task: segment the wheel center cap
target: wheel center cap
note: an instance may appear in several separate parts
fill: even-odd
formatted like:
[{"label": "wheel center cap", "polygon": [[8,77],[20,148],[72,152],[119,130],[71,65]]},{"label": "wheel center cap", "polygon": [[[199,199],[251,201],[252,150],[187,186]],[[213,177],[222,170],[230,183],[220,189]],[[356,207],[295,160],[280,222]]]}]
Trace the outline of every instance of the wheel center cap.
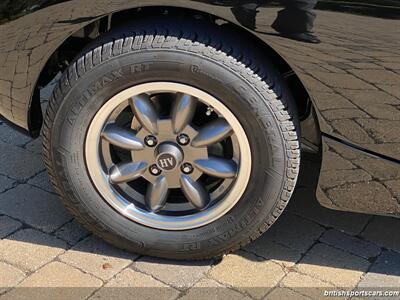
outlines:
[{"label": "wheel center cap", "polygon": [[165,171],[171,171],[175,170],[175,168],[181,164],[183,160],[183,153],[179,146],[173,143],[168,142],[164,142],[157,147],[155,152],[156,156],[156,162],[159,168]]}]

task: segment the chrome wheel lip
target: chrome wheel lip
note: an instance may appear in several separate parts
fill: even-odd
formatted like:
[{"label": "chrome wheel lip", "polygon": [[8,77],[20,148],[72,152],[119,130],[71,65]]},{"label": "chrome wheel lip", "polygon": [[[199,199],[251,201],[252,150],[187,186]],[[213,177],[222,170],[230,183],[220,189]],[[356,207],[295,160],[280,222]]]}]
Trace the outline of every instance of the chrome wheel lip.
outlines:
[{"label": "chrome wheel lip", "polygon": [[[96,114],[89,127],[86,138],[85,149],[86,166],[89,174],[95,187],[104,200],[119,213],[125,217],[133,221],[149,227],[164,230],[185,230],[197,228],[208,224],[220,218],[233,208],[241,198],[247,187],[250,179],[252,164],[250,145],[246,134],[240,123],[231,111],[221,102],[209,94],[197,88],[184,84],[172,82],[151,82],[134,86],[124,90],[119,93],[106,102]],[[239,171],[230,189],[221,201],[211,207],[197,213],[191,215],[179,216],[172,216],[160,215],[140,208],[131,203],[110,187],[108,175],[103,172],[101,165],[101,156],[99,152],[99,148],[102,130],[107,123],[108,118],[117,107],[132,96],[154,91],[161,91],[171,93],[183,93],[197,98],[202,102],[208,105],[225,118],[231,126],[237,138],[240,150]]]}]

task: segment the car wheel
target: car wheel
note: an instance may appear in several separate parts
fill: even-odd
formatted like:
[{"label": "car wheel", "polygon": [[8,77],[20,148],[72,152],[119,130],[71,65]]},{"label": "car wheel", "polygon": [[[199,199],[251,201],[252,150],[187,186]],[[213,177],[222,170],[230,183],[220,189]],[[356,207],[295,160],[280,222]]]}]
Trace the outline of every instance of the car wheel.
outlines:
[{"label": "car wheel", "polygon": [[237,249],[258,237],[269,228],[283,211],[293,192],[297,178],[300,161],[298,131],[295,120],[295,107],[284,81],[270,63],[254,51],[242,49],[243,41],[232,37],[223,29],[204,24],[200,21],[181,22],[159,19],[133,23],[111,32],[95,41],[85,49],[64,73],[53,93],[45,117],[43,132],[45,162],[54,185],[65,205],[80,222],[95,234],[118,247],[143,254],[176,259],[202,259],[217,256]]}]

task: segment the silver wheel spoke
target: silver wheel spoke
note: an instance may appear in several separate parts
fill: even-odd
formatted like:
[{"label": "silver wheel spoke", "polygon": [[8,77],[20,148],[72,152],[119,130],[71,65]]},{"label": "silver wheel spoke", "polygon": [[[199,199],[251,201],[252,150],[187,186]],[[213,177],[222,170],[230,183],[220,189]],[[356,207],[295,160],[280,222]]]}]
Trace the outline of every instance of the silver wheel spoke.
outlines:
[{"label": "silver wheel spoke", "polygon": [[191,121],[195,112],[197,100],[192,96],[180,93],[178,93],[175,102],[173,106],[171,115],[172,119],[172,124],[174,132],[175,133],[181,132]]},{"label": "silver wheel spoke", "polygon": [[133,151],[142,150],[144,147],[143,143],[136,136],[133,130],[121,127],[115,124],[108,124],[102,133],[102,138],[104,139],[113,145],[121,148]]},{"label": "silver wheel spoke", "polygon": [[214,157],[214,158],[199,160],[194,161],[194,165],[200,170],[205,173],[211,176],[219,178],[231,178],[236,176],[238,170],[238,166],[233,160],[227,159],[218,158]]},{"label": "silver wheel spoke", "polygon": [[245,192],[252,174],[253,161],[249,141],[241,122],[225,104],[204,90],[191,85],[165,81],[154,81],[150,78],[148,82],[128,87],[113,95],[103,104],[89,122],[84,142],[84,154],[88,177],[102,199],[123,218],[145,227],[174,232],[201,228],[218,220],[234,208]]},{"label": "silver wheel spoke", "polygon": [[210,199],[209,195],[202,185],[186,175],[182,175],[180,179],[182,190],[188,201],[196,208],[200,210],[206,208],[210,201]]},{"label": "silver wheel spoke", "polygon": [[202,128],[197,135],[193,140],[191,144],[194,147],[204,147],[209,146],[222,140],[232,135],[233,131],[231,127],[227,121],[223,118],[219,118],[209,123]]},{"label": "silver wheel spoke", "polygon": [[158,115],[156,111],[147,94],[141,94],[136,96],[135,96],[130,99],[132,108],[136,118],[143,127],[148,131],[153,134],[158,134],[158,126],[157,122],[158,118]]},{"label": "silver wheel spoke", "polygon": [[154,212],[161,210],[164,206],[166,202],[168,194],[168,184],[166,178],[163,176],[159,176],[154,183],[149,186],[145,197],[146,204],[149,209]]},{"label": "silver wheel spoke", "polygon": [[118,184],[132,181],[138,178],[146,171],[147,165],[144,161],[139,163],[122,163],[112,166],[109,172],[109,181],[113,184]]}]

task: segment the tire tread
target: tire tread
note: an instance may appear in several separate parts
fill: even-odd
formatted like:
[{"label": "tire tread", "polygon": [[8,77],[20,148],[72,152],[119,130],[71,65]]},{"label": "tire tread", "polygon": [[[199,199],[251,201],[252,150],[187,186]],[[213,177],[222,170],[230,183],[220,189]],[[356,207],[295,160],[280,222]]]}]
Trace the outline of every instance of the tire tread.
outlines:
[{"label": "tire tread", "polygon": [[[291,96],[280,84],[280,76],[259,56],[252,57],[238,47],[224,45],[223,41],[232,39],[228,36],[213,34],[192,27],[188,32],[178,29],[173,25],[167,30],[156,25],[148,25],[146,29],[124,30],[124,36],[120,38],[118,33],[110,33],[109,36],[118,36],[116,40],[109,41],[109,37],[100,38],[97,42],[98,46],[87,49],[68,67],[57,84],[51,96],[44,118],[42,130],[44,163],[48,170],[49,176],[52,183],[64,204],[81,223],[94,233],[112,244],[116,244],[122,248],[130,248],[115,239],[114,234],[107,229],[95,216],[89,214],[84,208],[82,204],[73,197],[69,197],[62,187],[54,170],[53,165],[51,141],[53,124],[64,95],[73,87],[74,83],[99,64],[107,63],[111,58],[133,52],[151,48],[174,49],[197,54],[222,64],[238,73],[268,99],[268,104],[279,121],[285,143],[287,157],[287,172],[281,195],[274,208],[267,219],[247,237],[223,252],[226,253],[236,251],[259,237],[274,223],[284,210],[294,190],[300,166],[300,155],[299,136],[294,104],[291,100]],[[196,259],[205,259],[217,256],[213,254],[211,255],[203,255]],[[254,107],[256,114],[262,114],[262,107]],[[218,256],[224,254],[219,252]]]}]

